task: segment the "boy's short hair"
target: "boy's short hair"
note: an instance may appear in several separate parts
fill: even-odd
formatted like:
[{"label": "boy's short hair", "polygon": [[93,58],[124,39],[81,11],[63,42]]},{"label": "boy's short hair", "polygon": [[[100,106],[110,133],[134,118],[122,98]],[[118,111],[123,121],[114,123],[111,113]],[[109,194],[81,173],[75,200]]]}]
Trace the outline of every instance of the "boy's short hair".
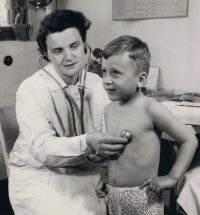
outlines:
[{"label": "boy's short hair", "polygon": [[111,41],[104,49],[102,55],[106,60],[111,56],[115,56],[120,55],[126,52],[130,52],[129,57],[137,63],[137,67],[139,72],[142,71],[146,72],[148,75],[150,64],[150,57],[151,57],[147,44],[145,43],[141,40],[136,37],[130,36],[124,35],[126,36],[121,36]]}]

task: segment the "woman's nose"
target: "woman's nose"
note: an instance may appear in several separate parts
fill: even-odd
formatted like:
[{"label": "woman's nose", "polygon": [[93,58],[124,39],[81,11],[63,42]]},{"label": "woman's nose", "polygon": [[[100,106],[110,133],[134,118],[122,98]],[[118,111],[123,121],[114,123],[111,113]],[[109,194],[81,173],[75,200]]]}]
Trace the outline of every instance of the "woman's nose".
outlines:
[{"label": "woman's nose", "polygon": [[69,61],[70,60],[72,59],[72,54],[71,50],[67,49],[66,51],[65,49],[65,59]]}]

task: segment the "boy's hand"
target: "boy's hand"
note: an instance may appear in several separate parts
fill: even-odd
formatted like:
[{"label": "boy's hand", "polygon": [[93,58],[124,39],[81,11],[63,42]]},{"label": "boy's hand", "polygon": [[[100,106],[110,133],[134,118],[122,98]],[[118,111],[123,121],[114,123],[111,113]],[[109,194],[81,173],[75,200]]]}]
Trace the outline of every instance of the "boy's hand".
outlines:
[{"label": "boy's hand", "polygon": [[166,176],[151,178],[148,179],[144,181],[140,188],[141,189],[142,189],[146,186],[148,186],[147,190],[154,192],[159,195],[162,190],[169,189],[173,188],[177,183],[178,181],[174,178],[171,177],[167,175]]},{"label": "boy's hand", "polygon": [[106,184],[106,183],[100,180],[97,186],[96,185],[96,189],[95,189],[97,197],[102,198],[103,198],[107,195]]}]

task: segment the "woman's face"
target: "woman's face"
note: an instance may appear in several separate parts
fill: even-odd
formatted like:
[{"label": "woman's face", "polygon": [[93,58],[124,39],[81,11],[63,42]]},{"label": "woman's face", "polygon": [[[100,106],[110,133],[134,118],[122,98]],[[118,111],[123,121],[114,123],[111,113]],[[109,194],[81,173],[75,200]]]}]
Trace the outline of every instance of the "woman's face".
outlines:
[{"label": "woman's face", "polygon": [[59,32],[53,33],[48,35],[46,40],[48,57],[51,61],[54,66],[54,67],[63,80],[69,85],[72,84],[76,84],[76,83],[78,79],[79,72],[84,68],[84,44],[80,35],[79,31],[75,28],[69,28],[61,32]]}]

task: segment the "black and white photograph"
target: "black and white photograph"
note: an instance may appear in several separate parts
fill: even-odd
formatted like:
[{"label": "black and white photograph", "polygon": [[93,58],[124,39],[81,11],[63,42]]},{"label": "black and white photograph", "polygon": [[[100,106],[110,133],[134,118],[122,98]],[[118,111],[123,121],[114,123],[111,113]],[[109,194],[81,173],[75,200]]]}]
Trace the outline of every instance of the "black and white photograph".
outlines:
[{"label": "black and white photograph", "polygon": [[200,215],[200,53],[200,0],[0,0],[0,215]]}]

